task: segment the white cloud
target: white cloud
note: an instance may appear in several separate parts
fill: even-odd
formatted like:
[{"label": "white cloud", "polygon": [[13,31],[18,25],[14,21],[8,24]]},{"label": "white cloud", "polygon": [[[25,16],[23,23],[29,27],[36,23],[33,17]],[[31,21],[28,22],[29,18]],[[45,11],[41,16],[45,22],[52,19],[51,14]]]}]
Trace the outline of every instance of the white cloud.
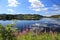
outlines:
[{"label": "white cloud", "polygon": [[14,9],[9,9],[11,8],[7,9],[7,13],[5,14],[15,14],[16,13]]},{"label": "white cloud", "polygon": [[52,7],[49,7],[49,10],[53,11],[57,11],[60,10],[60,7],[56,5],[52,5]]},{"label": "white cloud", "polygon": [[39,11],[46,10],[49,8],[43,8],[45,7],[43,3],[42,5],[42,2],[39,0],[29,0],[30,4],[31,2],[30,8],[35,11]]},{"label": "white cloud", "polygon": [[33,10],[36,11],[48,10],[48,8],[39,8],[35,9],[31,9]]},{"label": "white cloud", "polygon": [[40,9],[34,9],[32,10],[39,11],[40,11]]},{"label": "white cloud", "polygon": [[37,8],[38,7],[44,7],[44,5],[40,2],[42,1],[36,0],[29,0],[30,3],[31,1],[31,7]]},{"label": "white cloud", "polygon": [[21,4],[16,0],[8,0],[8,6],[11,7],[15,7],[19,5],[17,4]]},{"label": "white cloud", "polygon": [[58,6],[54,4],[53,7],[54,7]]},{"label": "white cloud", "polygon": [[59,10],[59,6],[55,5],[54,4],[52,8],[55,10]]},{"label": "white cloud", "polygon": [[9,9],[7,10],[9,13],[13,13],[15,11],[13,9]]}]

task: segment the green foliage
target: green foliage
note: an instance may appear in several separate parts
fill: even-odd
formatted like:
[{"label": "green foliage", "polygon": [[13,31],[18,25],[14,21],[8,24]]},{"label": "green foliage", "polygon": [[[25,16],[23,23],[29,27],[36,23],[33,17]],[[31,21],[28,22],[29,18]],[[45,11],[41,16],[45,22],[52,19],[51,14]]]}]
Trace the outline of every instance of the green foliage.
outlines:
[{"label": "green foliage", "polygon": [[13,29],[12,31],[12,26],[13,25],[9,24],[5,27],[3,27],[0,23],[0,39],[3,40],[15,40],[16,38],[15,39],[16,35],[15,37],[13,33],[14,31]]},{"label": "green foliage", "polygon": [[26,35],[22,35],[20,36],[20,40],[60,40],[60,34],[57,35],[57,33],[53,34],[55,33],[43,33],[39,35],[38,34],[34,35],[31,35],[33,34],[28,32]]},{"label": "green foliage", "polygon": [[60,15],[53,15],[51,16],[49,17],[51,18],[60,18]]},{"label": "green foliage", "polygon": [[17,19],[20,20],[37,20],[43,17],[42,15],[34,14],[19,14],[15,15],[7,14],[1,14],[0,17],[0,19],[7,20]]},{"label": "green foliage", "polygon": [[17,35],[18,31],[17,33],[18,30],[15,28],[12,29],[12,24],[9,24],[5,27],[2,26],[2,24],[0,24],[0,40],[60,40],[60,33],[55,32],[57,33],[46,33],[36,34],[38,33],[34,34],[32,33],[34,32],[27,32],[27,34],[23,35],[25,34]]}]

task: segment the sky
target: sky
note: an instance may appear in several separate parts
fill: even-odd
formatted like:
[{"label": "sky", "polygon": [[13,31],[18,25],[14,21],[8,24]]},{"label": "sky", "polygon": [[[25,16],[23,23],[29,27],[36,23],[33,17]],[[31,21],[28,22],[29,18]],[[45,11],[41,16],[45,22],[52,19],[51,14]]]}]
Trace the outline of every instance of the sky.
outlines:
[{"label": "sky", "polygon": [[45,16],[58,15],[60,14],[60,0],[0,0],[0,14],[37,14]]}]

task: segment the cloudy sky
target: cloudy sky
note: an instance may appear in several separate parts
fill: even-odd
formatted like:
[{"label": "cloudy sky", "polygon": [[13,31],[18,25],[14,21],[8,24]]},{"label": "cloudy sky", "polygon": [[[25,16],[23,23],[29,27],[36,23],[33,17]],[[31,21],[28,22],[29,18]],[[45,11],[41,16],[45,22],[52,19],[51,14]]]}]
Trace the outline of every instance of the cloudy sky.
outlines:
[{"label": "cloudy sky", "polygon": [[57,15],[55,14],[60,14],[60,0],[0,0],[0,14],[38,14],[46,16]]}]

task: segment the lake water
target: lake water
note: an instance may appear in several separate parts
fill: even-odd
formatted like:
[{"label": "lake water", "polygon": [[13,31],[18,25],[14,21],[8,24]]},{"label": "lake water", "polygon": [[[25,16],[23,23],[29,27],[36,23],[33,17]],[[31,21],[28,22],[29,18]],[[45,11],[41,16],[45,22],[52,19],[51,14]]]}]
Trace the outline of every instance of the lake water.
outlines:
[{"label": "lake water", "polygon": [[45,27],[60,27],[60,18],[42,18],[39,20],[16,20],[16,22],[15,22],[12,20],[0,20],[0,23],[4,26],[6,26],[8,24],[16,24],[16,26],[18,29],[28,27],[29,29],[30,25],[37,23],[44,24],[48,25]]}]

